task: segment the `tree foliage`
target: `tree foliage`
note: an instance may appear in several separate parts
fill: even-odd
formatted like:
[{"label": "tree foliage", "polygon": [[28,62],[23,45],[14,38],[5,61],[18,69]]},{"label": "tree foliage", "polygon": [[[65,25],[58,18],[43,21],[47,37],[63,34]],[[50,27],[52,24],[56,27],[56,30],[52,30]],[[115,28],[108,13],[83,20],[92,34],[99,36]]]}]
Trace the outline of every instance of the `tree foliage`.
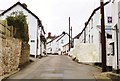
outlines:
[{"label": "tree foliage", "polygon": [[12,12],[9,17],[8,15],[7,18],[6,18],[9,26],[11,26],[12,25],[14,29],[13,32],[13,36],[16,38],[20,39],[25,42],[28,42],[29,40],[28,30],[28,26],[26,17],[21,10],[20,12],[19,12],[15,11],[17,12]]}]

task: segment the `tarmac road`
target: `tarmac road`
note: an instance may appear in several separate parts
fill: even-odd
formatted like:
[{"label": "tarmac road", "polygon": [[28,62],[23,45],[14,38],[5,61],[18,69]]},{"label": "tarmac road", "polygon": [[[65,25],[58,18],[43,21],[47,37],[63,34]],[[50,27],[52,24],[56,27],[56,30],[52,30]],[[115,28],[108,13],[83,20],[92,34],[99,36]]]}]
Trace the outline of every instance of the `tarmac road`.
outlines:
[{"label": "tarmac road", "polygon": [[95,78],[96,80],[95,75],[96,75],[101,73],[100,69],[99,69],[95,67],[90,65],[80,64],[73,61],[72,61],[71,57],[70,57],[66,55],[50,55],[41,59],[38,59],[33,62],[19,72],[9,77],[8,79],[94,79],[94,81],[96,81]]}]

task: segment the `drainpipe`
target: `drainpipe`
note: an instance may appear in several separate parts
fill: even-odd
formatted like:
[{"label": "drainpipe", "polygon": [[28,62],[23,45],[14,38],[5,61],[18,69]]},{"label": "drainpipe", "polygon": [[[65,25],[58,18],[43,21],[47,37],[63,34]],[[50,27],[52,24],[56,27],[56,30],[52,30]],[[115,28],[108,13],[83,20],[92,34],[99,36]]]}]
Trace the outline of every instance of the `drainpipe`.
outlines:
[{"label": "drainpipe", "polygon": [[[84,32],[84,43],[86,43],[86,28],[85,28],[83,32]],[[87,26],[87,22],[85,22],[85,27],[88,27]]]},{"label": "drainpipe", "polygon": [[42,28],[41,26],[40,33],[40,59],[42,55],[42,41],[41,37],[42,33]]},{"label": "drainpipe", "polygon": [[86,30],[84,30],[84,43],[86,43]]},{"label": "drainpipe", "polygon": [[71,48],[73,48],[73,43],[72,32],[72,25],[71,27]]},{"label": "drainpipe", "polygon": [[116,41],[117,53],[117,73],[119,73],[119,55],[118,48],[119,50],[118,45],[118,29],[117,25],[115,26],[116,30]]},{"label": "drainpipe", "polygon": [[70,16],[69,18],[69,52],[71,47],[70,42]]},{"label": "drainpipe", "polygon": [[47,41],[45,37],[45,55],[46,57],[47,55],[47,42],[46,41]]},{"label": "drainpipe", "polygon": [[37,36],[36,45],[37,43],[36,47],[36,51],[35,58],[37,58],[38,52],[38,27],[40,26],[37,26]]}]

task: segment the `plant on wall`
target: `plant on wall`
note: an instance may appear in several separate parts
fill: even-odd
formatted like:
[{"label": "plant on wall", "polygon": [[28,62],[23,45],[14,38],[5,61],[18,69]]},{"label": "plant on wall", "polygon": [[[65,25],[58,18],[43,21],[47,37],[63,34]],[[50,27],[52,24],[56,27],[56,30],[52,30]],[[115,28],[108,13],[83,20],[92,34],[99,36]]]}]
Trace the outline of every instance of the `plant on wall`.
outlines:
[{"label": "plant on wall", "polygon": [[28,42],[29,40],[28,30],[28,26],[26,17],[22,11],[18,12],[19,11],[13,12],[12,12],[9,17],[8,15],[6,19],[7,21],[9,26],[13,26],[14,27],[13,32],[13,37],[20,39],[25,42]]}]

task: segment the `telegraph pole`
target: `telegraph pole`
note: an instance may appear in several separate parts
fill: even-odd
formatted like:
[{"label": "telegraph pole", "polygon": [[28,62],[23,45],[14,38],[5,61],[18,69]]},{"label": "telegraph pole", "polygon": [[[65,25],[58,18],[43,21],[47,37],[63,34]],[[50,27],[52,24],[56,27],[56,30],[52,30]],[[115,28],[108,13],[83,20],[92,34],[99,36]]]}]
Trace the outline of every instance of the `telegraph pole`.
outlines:
[{"label": "telegraph pole", "polygon": [[70,40],[70,16],[69,18],[69,52],[70,50],[71,46],[70,43],[71,45]]},{"label": "telegraph pole", "polygon": [[107,71],[106,68],[106,42],[105,31],[105,27],[104,14],[104,1],[102,0],[100,0],[100,4],[101,12],[101,46],[102,50],[101,48],[102,54],[102,72],[106,72]]},{"label": "telegraph pole", "polygon": [[72,33],[72,25],[71,28],[71,37],[70,35],[71,39],[71,48],[73,48],[73,44]]}]

